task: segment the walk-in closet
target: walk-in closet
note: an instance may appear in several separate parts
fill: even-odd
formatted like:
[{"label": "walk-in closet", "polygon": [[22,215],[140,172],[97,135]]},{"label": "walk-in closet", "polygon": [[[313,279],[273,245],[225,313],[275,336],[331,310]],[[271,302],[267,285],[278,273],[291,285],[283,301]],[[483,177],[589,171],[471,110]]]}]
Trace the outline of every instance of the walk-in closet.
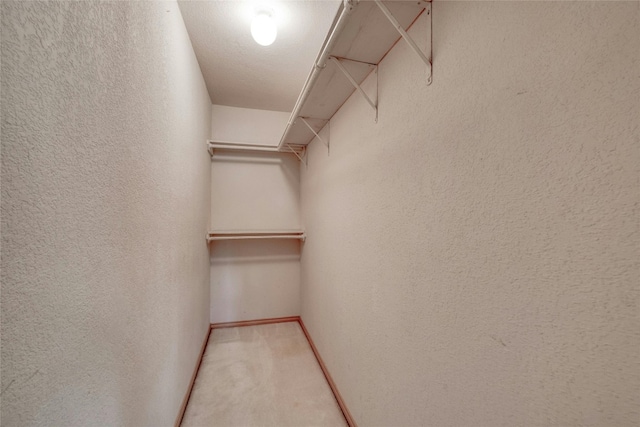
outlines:
[{"label": "walk-in closet", "polygon": [[0,423],[4,426],[173,426],[177,427],[386,426],[637,426],[640,420],[640,216],[640,1],[259,0],[47,1],[1,0],[0,5]]}]

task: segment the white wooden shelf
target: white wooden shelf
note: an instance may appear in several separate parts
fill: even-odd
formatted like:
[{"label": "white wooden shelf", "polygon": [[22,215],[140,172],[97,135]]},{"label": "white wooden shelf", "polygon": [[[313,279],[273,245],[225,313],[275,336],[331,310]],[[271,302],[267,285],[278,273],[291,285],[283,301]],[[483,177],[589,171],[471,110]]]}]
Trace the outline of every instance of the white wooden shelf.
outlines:
[{"label": "white wooden shelf", "polygon": [[279,150],[277,146],[273,146],[247,143],[215,140],[207,140],[207,148],[209,153],[212,158],[216,150],[228,151],[260,153],[264,152],[269,153],[292,153],[302,161],[304,156],[306,147],[293,144],[281,150]]},{"label": "white wooden shelf", "polygon": [[[235,142],[218,140],[207,140],[209,153],[213,154],[214,150],[246,151],[265,152],[279,152],[277,146],[239,142]],[[305,147],[293,144],[292,143],[291,150],[300,154],[300,153],[304,152]],[[286,153],[289,150],[285,150]]]},{"label": "white wooden shelf", "polygon": [[[285,151],[294,146],[305,146],[309,144],[350,96],[357,90],[375,111],[375,120],[377,120],[377,88],[367,93],[359,86],[371,72],[377,73],[377,65],[391,48],[403,37],[406,41],[426,65],[425,84],[431,84],[431,5],[429,1],[380,0],[368,1],[344,0],[319,54],[303,87],[278,146],[279,151]],[[423,49],[418,46],[405,31],[424,11],[428,16],[426,34],[421,34]],[[330,141],[321,141],[328,146]]]},{"label": "white wooden shelf", "polygon": [[212,230],[207,235],[207,242],[225,240],[241,240],[264,239],[291,239],[304,241],[306,237],[304,231],[300,230],[229,230]]}]

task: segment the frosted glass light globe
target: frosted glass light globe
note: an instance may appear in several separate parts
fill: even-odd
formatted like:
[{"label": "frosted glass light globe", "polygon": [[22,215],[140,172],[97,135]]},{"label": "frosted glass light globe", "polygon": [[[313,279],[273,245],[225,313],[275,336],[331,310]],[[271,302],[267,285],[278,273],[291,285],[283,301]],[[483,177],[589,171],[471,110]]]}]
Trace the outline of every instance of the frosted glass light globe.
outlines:
[{"label": "frosted glass light globe", "polygon": [[251,33],[255,41],[262,46],[269,46],[275,41],[277,34],[277,26],[271,14],[267,12],[260,12],[252,19],[251,29]]}]

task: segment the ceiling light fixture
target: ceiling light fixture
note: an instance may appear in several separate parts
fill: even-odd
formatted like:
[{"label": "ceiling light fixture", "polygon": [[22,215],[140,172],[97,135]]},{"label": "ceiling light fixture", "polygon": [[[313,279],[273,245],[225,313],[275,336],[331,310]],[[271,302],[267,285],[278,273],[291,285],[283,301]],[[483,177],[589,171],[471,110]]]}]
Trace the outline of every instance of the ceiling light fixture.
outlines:
[{"label": "ceiling light fixture", "polygon": [[270,9],[265,9],[263,8],[258,10],[251,23],[251,33],[255,41],[262,46],[269,46],[275,41],[277,34],[277,28],[275,20],[273,16],[273,11]]}]

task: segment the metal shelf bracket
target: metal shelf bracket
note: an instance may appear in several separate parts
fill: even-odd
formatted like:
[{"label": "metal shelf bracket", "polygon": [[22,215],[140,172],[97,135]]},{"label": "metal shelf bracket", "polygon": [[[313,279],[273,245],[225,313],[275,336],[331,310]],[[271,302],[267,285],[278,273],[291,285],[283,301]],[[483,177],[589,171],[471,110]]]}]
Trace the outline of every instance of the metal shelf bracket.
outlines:
[{"label": "metal shelf bracket", "polygon": [[330,139],[326,140],[321,137],[313,128],[304,117],[299,117],[299,118],[320,141],[321,142],[327,147],[328,152],[329,152],[330,146]]},{"label": "metal shelf bracket", "polygon": [[[306,167],[307,163],[306,147],[302,147],[301,155],[297,152],[301,150],[295,150],[291,145],[287,144],[286,143],[286,148],[287,148],[289,152],[293,153],[300,161],[300,162],[305,164]],[[286,153],[288,151],[286,150],[285,150]]]},{"label": "metal shelf bracket", "polygon": [[[377,98],[375,104],[369,97],[364,90],[355,80],[340,61],[340,59],[334,56],[330,56],[330,60],[334,63],[350,82],[360,93],[365,99],[375,112],[375,121],[377,124],[378,117]],[[376,77],[377,78],[377,65],[375,65],[375,69]],[[377,79],[376,83],[377,86]]]},{"label": "metal shelf bracket", "polygon": [[425,8],[427,16],[427,34],[426,53],[423,53],[411,37],[407,33],[398,22],[386,6],[382,2],[382,0],[374,0],[375,2],[383,13],[413,50],[420,57],[427,67],[427,84],[430,85],[432,81],[432,6],[430,2],[425,3]]}]

